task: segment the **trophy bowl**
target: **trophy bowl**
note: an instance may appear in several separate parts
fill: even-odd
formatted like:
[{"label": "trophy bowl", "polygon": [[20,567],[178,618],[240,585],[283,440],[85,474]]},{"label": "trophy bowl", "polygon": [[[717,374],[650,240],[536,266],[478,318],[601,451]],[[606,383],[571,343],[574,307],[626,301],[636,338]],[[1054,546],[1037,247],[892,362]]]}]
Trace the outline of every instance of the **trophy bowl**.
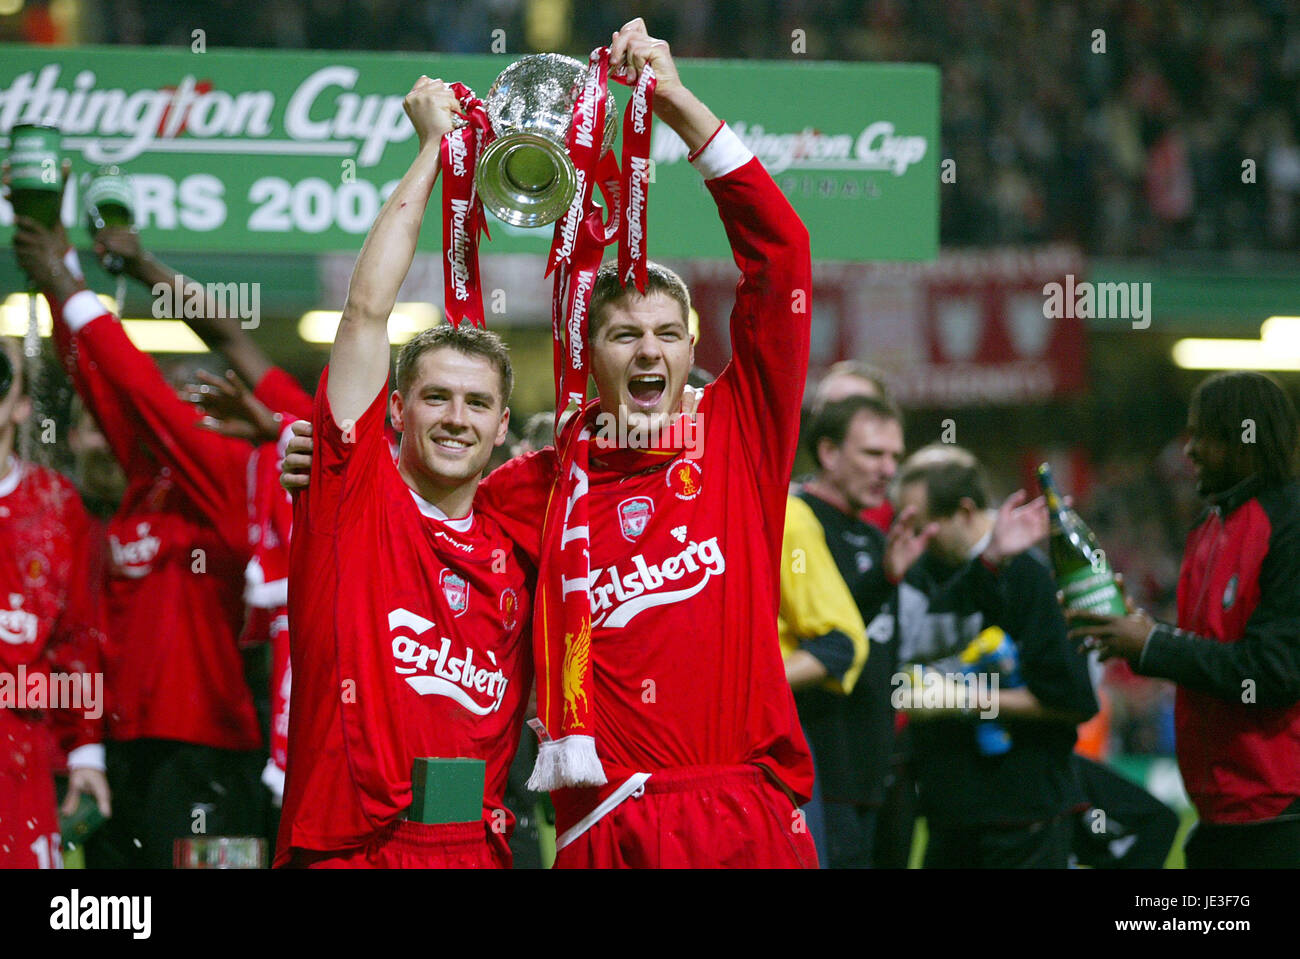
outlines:
[{"label": "trophy bowl", "polygon": [[[483,100],[495,137],[478,159],[475,175],[476,189],[485,207],[506,224],[521,227],[541,227],[557,221],[571,204],[577,185],[576,170],[565,146],[573,108],[587,66],[577,60],[556,54],[525,56],[500,74]],[[607,94],[606,119],[601,154],[612,146],[616,128],[616,105],[612,94]]]}]

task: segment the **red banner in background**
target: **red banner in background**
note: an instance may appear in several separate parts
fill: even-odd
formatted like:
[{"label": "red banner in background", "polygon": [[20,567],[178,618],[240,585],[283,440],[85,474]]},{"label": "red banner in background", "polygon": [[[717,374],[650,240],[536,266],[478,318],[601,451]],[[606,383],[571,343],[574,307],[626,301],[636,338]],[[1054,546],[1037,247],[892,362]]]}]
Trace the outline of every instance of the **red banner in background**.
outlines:
[{"label": "red banner in background", "polygon": [[[1052,317],[1044,287],[1073,275],[1077,283],[1085,277],[1086,259],[1071,246],[1039,249],[944,253],[933,263],[853,264],[813,263],[813,322],[810,379],[815,380],[832,362],[855,358],[881,367],[903,406],[941,408],[1025,404],[1079,393],[1087,389],[1085,320],[1072,316]],[[727,319],[734,296],[734,267],[730,264],[683,264],[702,323],[696,362],[716,373],[724,366],[730,353]]]}]

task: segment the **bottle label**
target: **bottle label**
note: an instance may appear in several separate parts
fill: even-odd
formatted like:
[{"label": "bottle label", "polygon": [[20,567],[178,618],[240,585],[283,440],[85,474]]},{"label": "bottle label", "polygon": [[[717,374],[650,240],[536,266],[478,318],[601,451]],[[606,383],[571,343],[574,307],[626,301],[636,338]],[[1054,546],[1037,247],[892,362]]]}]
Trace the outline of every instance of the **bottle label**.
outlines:
[{"label": "bottle label", "polygon": [[1095,570],[1090,567],[1084,567],[1059,578],[1058,583],[1064,595],[1067,609],[1102,615],[1124,616],[1127,612],[1123,598],[1109,569]]}]

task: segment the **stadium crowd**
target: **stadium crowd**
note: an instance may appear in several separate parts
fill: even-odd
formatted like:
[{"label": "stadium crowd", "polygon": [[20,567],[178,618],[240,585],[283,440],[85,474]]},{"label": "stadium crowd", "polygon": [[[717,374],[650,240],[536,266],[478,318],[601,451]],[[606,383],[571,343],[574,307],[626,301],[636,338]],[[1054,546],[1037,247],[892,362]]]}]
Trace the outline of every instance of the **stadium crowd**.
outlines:
[{"label": "stadium crowd", "polygon": [[[579,38],[598,36],[610,21],[644,12],[662,26],[662,35],[681,56],[786,60],[795,58],[935,63],[942,71],[942,142],[958,173],[943,189],[941,240],[946,247],[1073,240],[1094,256],[1167,255],[1171,251],[1293,250],[1300,239],[1300,130],[1300,6],[1280,0],[1086,0],[1081,3],[919,0],[806,2],[802,0],[660,0],[651,4],[575,0],[565,12],[520,0],[478,0],[450,5],[411,0],[203,0],[108,0],[89,11],[82,42],[191,46],[193,29],[202,28],[210,46],[485,53],[499,29],[511,54],[552,50],[585,57]],[[65,39],[39,3],[30,3],[28,37],[49,43]]]}]

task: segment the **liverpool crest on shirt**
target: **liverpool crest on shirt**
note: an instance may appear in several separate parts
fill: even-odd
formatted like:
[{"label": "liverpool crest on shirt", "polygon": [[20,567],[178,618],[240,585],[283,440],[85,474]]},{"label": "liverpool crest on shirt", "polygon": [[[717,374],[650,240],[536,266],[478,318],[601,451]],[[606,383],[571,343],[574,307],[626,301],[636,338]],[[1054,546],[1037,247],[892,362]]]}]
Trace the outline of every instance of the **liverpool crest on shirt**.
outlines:
[{"label": "liverpool crest on shirt", "polygon": [[449,608],[453,615],[458,616],[464,613],[468,606],[468,586],[465,579],[448,569],[444,569],[440,575],[440,584],[443,589]]},{"label": "liverpool crest on shirt", "polygon": [[654,506],[652,499],[645,496],[639,496],[630,498],[621,502],[617,509],[621,534],[628,540],[634,542],[644,531],[653,512]]}]

